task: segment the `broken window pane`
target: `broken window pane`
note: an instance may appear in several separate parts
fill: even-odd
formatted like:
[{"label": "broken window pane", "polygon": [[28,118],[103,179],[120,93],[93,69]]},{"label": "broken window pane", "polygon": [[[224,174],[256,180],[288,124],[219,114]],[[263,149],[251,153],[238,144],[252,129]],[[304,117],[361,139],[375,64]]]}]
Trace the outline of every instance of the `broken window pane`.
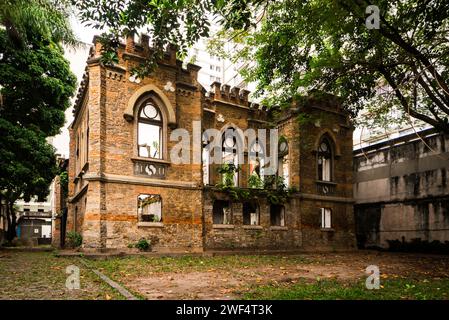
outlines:
[{"label": "broken window pane", "polygon": [[[234,164],[237,169],[239,164],[238,161],[238,146],[236,133],[235,129],[231,128],[226,130],[222,137],[222,164],[228,163],[226,164]],[[234,176],[234,186],[239,186],[238,177],[238,171],[235,171]],[[224,179],[225,178],[223,175],[223,183],[225,182]]]},{"label": "broken window pane", "polygon": [[138,196],[138,215],[140,221],[155,222],[162,222],[162,200],[160,195],[143,194]]},{"label": "broken window pane", "polygon": [[285,226],[285,210],[284,206],[280,205],[276,205],[272,204],[270,207],[270,215],[271,225],[274,226]]},{"label": "broken window pane", "polygon": [[262,187],[262,184],[264,180],[264,168],[265,164],[264,159],[264,148],[263,150],[262,144],[257,141],[251,145],[249,155],[249,168],[250,176],[254,175],[258,177],[260,182],[260,186],[257,187]]},{"label": "broken window pane", "polygon": [[138,152],[139,156],[153,158],[162,159],[162,117],[159,109],[155,105],[150,102],[148,102],[141,108],[139,113],[138,132]]},{"label": "broken window pane", "polygon": [[278,163],[278,176],[283,178],[284,185],[285,184],[288,188],[289,184],[289,162],[288,149],[288,145],[287,141],[283,140],[282,140],[279,145],[278,154],[279,154]]},{"label": "broken window pane", "polygon": [[210,166],[210,152],[208,148],[207,147],[203,147],[202,155],[202,159],[203,177],[203,184],[205,185],[209,185],[210,183],[210,172],[209,174]]},{"label": "broken window pane", "polygon": [[216,224],[232,224],[232,213],[231,206],[229,202],[230,201],[216,200],[213,205],[213,223]]},{"label": "broken window pane", "polygon": [[243,224],[246,225],[259,225],[259,215],[260,217],[259,211],[259,207],[256,203],[250,202],[244,202],[243,205]]},{"label": "broken window pane", "polygon": [[329,142],[327,138],[323,138],[320,144],[318,151],[317,157],[318,175],[318,180],[321,181],[330,181],[332,180],[331,176],[332,160],[333,155],[332,154],[332,150]]},{"label": "broken window pane", "polygon": [[331,228],[331,220],[332,210],[329,208],[320,208],[321,214],[321,228]]}]

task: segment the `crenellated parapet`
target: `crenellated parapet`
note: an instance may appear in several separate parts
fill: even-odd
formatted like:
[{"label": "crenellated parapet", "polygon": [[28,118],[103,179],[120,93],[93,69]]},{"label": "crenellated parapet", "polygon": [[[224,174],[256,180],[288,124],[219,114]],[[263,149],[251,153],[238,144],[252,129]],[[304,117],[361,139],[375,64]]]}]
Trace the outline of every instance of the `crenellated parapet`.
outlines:
[{"label": "crenellated parapet", "polygon": [[[117,53],[118,61],[117,63],[105,65],[102,60],[103,51],[103,47],[99,36],[94,36],[92,45],[87,59],[85,71],[75,100],[73,113],[76,118],[82,105],[89,85],[89,81],[93,68],[99,66],[101,69],[95,69],[99,76],[106,81],[129,83],[139,86],[144,85],[144,81],[133,74],[134,69],[138,67],[147,59],[154,55],[155,51],[151,44],[151,40],[149,36],[145,34],[141,34],[136,42],[136,37],[132,35],[127,36],[118,46]],[[182,61],[176,58],[177,47],[173,45],[168,45],[162,56],[158,58],[156,62],[159,70],[165,70],[164,75],[168,76],[171,84],[169,89],[183,96],[191,96],[194,92],[198,91],[199,85],[197,79],[200,67],[189,62],[185,67]],[[148,75],[148,78],[155,78],[159,76],[153,73]]]},{"label": "crenellated parapet", "polygon": [[265,123],[268,117],[268,108],[257,103],[249,101],[249,97],[250,91],[237,87],[232,87],[226,84],[222,84],[216,81],[211,84],[211,91],[203,90],[203,110],[206,112],[216,113],[219,105],[220,106],[232,109],[236,108],[244,111],[248,122],[258,122]]},{"label": "crenellated parapet", "polygon": [[219,82],[216,81],[211,84],[211,91],[209,92],[209,96],[212,100],[230,103],[244,107],[248,107],[248,98],[250,91],[236,87],[232,87],[232,89],[229,85],[223,84],[223,85]]}]

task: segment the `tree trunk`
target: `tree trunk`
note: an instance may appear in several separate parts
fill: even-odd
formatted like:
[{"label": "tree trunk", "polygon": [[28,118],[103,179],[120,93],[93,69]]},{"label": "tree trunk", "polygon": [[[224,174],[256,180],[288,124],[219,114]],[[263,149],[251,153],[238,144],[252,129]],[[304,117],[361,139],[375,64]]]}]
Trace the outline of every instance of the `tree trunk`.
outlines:
[{"label": "tree trunk", "polygon": [[6,210],[6,212],[8,227],[6,234],[6,239],[9,243],[10,242],[16,237],[16,224],[17,226],[16,214],[13,207],[14,203],[15,202],[11,202],[7,201]]}]

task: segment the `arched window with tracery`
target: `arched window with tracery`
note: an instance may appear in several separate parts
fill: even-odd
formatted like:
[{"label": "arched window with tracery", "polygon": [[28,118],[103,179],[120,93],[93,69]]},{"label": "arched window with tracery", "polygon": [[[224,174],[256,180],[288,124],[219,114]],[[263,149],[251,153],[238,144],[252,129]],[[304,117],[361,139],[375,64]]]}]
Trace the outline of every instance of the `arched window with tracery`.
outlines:
[{"label": "arched window with tracery", "polygon": [[317,152],[318,181],[332,181],[332,177],[333,171],[332,173],[333,159],[333,150],[331,142],[327,136],[323,136],[319,144]]},{"label": "arched window with tracery", "polygon": [[283,137],[281,137],[278,147],[278,176],[282,178],[284,183],[288,188],[289,184],[289,180],[290,178],[289,167],[290,163],[289,162],[289,147],[287,139]]},{"label": "arched window with tracery", "polygon": [[[237,139],[237,134],[235,128],[229,128],[223,133],[222,140],[222,164],[234,164],[235,168],[239,168],[238,157],[238,150],[239,146]],[[238,171],[234,171],[234,186],[239,186],[238,176]]]},{"label": "arched window with tracery", "polygon": [[257,188],[261,188],[264,180],[264,176],[265,158],[264,146],[257,139],[250,145],[248,154],[249,158],[248,160],[249,164],[249,172],[252,183],[251,187]]},{"label": "arched window with tracery", "polygon": [[158,159],[162,159],[163,141],[163,118],[160,109],[156,106],[152,100],[147,100],[141,107],[138,114],[138,155],[141,157],[153,158]]}]

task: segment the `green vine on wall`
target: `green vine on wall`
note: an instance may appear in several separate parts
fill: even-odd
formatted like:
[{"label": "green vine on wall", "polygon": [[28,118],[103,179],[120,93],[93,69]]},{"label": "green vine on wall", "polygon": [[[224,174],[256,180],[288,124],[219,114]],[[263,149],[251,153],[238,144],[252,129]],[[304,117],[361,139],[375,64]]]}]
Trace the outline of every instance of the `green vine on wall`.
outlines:
[{"label": "green vine on wall", "polygon": [[249,177],[248,182],[249,189],[245,189],[234,186],[234,176],[241,168],[233,164],[224,164],[217,170],[222,176],[222,182],[218,183],[216,186],[219,190],[225,192],[235,201],[246,201],[252,199],[256,199],[259,197],[265,197],[270,204],[279,204],[286,203],[293,193],[297,191],[294,187],[288,188],[285,183],[284,178],[276,175],[264,176],[263,181],[258,175],[253,174]]},{"label": "green vine on wall", "polygon": [[60,183],[59,181],[63,195],[64,199],[67,197],[68,193],[68,181],[69,183],[68,173],[65,169],[64,171],[61,171],[59,175],[60,179]]}]

